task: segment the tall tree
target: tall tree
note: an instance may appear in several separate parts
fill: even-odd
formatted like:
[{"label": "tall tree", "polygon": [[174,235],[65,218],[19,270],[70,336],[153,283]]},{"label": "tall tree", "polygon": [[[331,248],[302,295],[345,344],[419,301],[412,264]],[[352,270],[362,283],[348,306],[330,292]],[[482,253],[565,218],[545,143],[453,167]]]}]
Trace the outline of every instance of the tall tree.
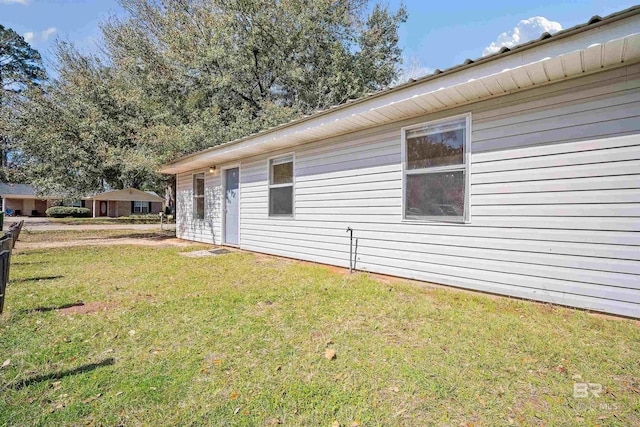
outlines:
[{"label": "tall tree", "polygon": [[[240,137],[389,86],[397,75],[401,52],[398,46],[398,26],[407,19],[404,6],[395,11],[360,0],[120,0],[126,16],[112,19],[103,24],[104,55],[101,59],[81,54],[66,44],[58,48],[59,78],[47,88],[47,93],[34,95],[23,111],[20,132],[31,164],[40,166],[38,184],[51,190],[75,181],[80,190],[93,189],[102,182],[116,189],[128,182],[137,185],[156,185],[162,179],[152,171],[160,164],[176,157]],[[64,153],[65,162],[54,161],[62,154],[46,149],[53,141]],[[43,117],[33,117],[44,109],[57,112]],[[78,161],[70,161],[69,155],[77,156]],[[172,181],[165,178],[163,182],[171,187]]]},{"label": "tall tree", "polygon": [[18,156],[12,152],[14,147],[9,134],[8,124],[16,96],[26,89],[42,82],[45,77],[45,73],[40,54],[27,43],[24,38],[11,29],[0,25],[0,181],[18,182],[24,180],[24,173],[18,167]]}]

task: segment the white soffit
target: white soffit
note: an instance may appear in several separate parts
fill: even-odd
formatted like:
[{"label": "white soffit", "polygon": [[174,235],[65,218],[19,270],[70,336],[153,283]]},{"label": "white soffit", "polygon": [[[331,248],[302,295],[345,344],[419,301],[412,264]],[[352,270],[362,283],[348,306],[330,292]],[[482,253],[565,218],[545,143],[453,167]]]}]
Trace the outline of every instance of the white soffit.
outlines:
[{"label": "white soffit", "polygon": [[640,61],[640,34],[638,30],[639,19],[629,19],[586,31],[581,34],[522,51],[496,60],[474,66],[446,75],[417,82],[399,90],[390,90],[379,95],[329,109],[323,112],[260,133],[187,156],[163,167],[160,172],[173,174],[220,164],[255,155],[327,138],[430,113],[575,77]]}]

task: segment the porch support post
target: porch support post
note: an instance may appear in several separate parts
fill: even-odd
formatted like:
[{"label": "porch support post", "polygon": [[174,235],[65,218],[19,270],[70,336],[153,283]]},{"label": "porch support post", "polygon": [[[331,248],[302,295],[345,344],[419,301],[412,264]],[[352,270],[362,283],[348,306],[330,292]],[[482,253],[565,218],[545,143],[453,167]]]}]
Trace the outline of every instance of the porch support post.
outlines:
[{"label": "porch support post", "polygon": [[93,218],[96,218],[96,200],[94,199],[92,200],[93,212]]},{"label": "porch support post", "polygon": [[2,212],[6,212],[6,197],[2,197]]}]

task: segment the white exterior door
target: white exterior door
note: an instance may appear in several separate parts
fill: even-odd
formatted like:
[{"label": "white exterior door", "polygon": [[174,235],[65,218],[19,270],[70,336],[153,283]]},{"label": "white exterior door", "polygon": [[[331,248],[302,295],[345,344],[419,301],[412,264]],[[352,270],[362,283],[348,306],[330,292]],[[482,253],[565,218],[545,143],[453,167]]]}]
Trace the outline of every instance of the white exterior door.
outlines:
[{"label": "white exterior door", "polygon": [[239,242],[239,168],[234,168],[225,170],[225,203],[224,238],[224,242],[228,244],[237,245]]}]

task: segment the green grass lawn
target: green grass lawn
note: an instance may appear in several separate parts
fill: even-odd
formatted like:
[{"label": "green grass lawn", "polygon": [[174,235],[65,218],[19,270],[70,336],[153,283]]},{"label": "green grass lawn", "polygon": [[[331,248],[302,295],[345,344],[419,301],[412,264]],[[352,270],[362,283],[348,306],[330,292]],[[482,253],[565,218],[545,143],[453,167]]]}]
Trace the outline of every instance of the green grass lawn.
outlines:
[{"label": "green grass lawn", "polygon": [[[81,247],[24,251],[14,255],[4,315],[0,319],[0,363],[9,360],[0,370],[0,425],[169,425],[404,426],[448,425],[461,426],[546,425],[625,426],[640,425],[640,330],[634,321],[606,319],[575,310],[442,289],[424,289],[410,284],[381,282],[365,274],[344,275],[325,267],[241,253],[205,258],[188,258],[176,255],[185,248],[116,246],[112,247]],[[574,382],[597,383],[603,387],[600,397],[573,398]],[[56,309],[80,301],[98,312],[69,314]],[[336,359],[325,359],[326,349],[335,349]]]}]

